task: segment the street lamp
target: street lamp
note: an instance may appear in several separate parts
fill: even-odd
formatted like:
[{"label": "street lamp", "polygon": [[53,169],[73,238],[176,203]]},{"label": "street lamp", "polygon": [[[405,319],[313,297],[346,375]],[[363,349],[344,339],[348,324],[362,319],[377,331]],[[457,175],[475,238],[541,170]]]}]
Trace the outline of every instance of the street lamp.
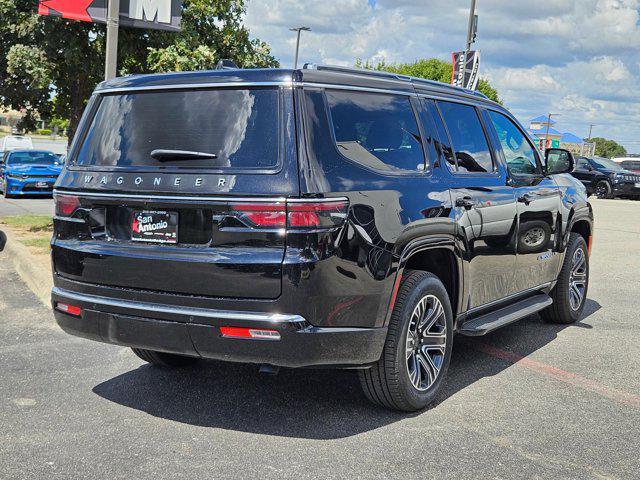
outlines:
[{"label": "street lamp", "polygon": [[300,26],[302,27],[298,27],[290,28],[290,31],[296,31],[297,33],[296,49],[295,54],[294,69],[297,69],[298,60],[299,48],[301,31],[311,31],[310,27],[304,26]]},{"label": "street lamp", "polygon": [[545,148],[547,148],[548,139],[548,135],[550,126],[551,118],[553,116],[559,116],[562,114],[556,113],[550,113],[548,114],[548,118],[545,136]]}]

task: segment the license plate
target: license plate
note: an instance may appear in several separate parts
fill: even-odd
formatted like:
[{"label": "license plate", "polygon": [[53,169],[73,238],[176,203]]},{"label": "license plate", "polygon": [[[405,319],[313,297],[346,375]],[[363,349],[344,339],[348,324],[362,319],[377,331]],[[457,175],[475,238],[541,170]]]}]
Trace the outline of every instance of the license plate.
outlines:
[{"label": "license plate", "polygon": [[175,244],[178,240],[178,212],[156,211],[133,211],[131,238],[132,241],[163,243],[170,243]]},{"label": "license plate", "polygon": [[39,181],[35,183],[36,188],[48,188],[48,183],[44,181]]},{"label": "license plate", "polygon": [[635,185],[636,188],[640,188],[640,182],[636,182]]}]

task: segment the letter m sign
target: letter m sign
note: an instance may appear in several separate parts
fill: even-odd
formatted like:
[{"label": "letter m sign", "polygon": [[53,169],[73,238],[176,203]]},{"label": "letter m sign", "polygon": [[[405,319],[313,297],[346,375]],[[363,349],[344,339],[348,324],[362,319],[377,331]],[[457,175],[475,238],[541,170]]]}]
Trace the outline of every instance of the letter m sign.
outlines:
[{"label": "letter m sign", "polygon": [[136,20],[156,21],[160,23],[171,24],[171,0],[130,0],[129,5],[129,18]]}]

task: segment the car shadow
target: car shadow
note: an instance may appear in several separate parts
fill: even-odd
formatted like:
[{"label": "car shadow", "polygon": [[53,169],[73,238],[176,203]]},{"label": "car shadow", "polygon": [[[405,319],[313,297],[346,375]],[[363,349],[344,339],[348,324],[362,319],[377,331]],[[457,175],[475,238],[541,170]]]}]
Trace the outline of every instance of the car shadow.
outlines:
[{"label": "car shadow", "polygon": [[[341,370],[297,370],[283,369],[275,376],[259,374],[255,366],[209,361],[203,361],[192,367],[170,370],[144,365],[94,386],[93,392],[106,400],[162,418],[191,425],[278,436],[311,439],[330,439],[345,438],[382,427],[420,413],[410,415],[386,410],[370,404],[361,392],[355,371]],[[436,401],[436,405],[482,378],[495,375],[512,365],[511,361],[485,353],[479,346],[488,344],[524,357],[553,341],[564,328],[591,328],[586,319],[601,307],[597,302],[588,299],[582,321],[572,325],[555,325],[546,323],[536,314],[481,338],[456,337],[448,376]]]}]

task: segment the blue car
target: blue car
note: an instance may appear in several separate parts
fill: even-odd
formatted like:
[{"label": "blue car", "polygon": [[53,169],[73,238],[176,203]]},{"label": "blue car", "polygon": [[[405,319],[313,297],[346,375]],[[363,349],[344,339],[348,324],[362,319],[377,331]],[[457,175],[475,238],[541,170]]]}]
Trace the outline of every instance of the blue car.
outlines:
[{"label": "blue car", "polygon": [[52,195],[53,186],[62,169],[62,162],[53,152],[37,150],[12,150],[4,153],[0,162],[0,187],[6,198],[23,195]]}]

